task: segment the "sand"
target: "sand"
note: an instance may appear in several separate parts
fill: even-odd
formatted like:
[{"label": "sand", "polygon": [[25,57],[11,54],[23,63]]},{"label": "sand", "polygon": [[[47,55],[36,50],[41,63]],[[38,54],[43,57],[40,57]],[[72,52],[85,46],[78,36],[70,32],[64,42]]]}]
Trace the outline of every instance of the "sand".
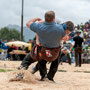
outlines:
[{"label": "sand", "polygon": [[[75,67],[75,65],[74,64],[70,65],[66,64],[68,63],[63,63],[63,65],[59,65],[58,71],[57,72],[54,78],[54,79],[56,83],[54,83],[48,80],[42,81],[44,82],[39,81],[40,77],[40,76],[39,72],[38,72],[33,75],[29,72],[31,72],[32,65],[33,66],[37,63],[32,64],[27,71],[23,71],[25,73],[24,80],[22,81],[15,81],[11,82],[9,81],[11,77],[15,75],[17,73],[22,71],[17,71],[19,70],[15,69],[20,65],[21,61],[0,61],[0,69],[2,68],[7,70],[8,69],[14,70],[10,72],[0,72],[0,90],[90,90],[90,64],[83,64],[82,67]],[[49,65],[47,65],[47,66],[49,70]]]}]

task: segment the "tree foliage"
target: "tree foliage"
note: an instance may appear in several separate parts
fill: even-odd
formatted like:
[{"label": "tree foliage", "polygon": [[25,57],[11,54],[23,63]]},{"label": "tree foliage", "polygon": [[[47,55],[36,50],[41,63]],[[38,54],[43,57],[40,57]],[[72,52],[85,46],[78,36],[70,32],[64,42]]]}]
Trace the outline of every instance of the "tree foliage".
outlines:
[{"label": "tree foliage", "polygon": [[13,39],[18,40],[20,40],[20,32],[18,30],[14,29],[10,29],[6,27],[2,28],[0,30],[0,38],[1,40],[5,40],[9,41]]}]

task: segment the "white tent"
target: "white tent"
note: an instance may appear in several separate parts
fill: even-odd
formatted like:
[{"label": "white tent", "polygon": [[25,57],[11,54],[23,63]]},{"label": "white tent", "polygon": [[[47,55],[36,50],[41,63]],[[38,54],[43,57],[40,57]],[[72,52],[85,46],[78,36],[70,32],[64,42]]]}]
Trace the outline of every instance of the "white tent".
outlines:
[{"label": "white tent", "polygon": [[12,42],[5,43],[6,46],[10,46],[14,45],[18,47],[23,47],[21,46],[29,47],[31,45],[25,42],[19,41],[14,41]]}]

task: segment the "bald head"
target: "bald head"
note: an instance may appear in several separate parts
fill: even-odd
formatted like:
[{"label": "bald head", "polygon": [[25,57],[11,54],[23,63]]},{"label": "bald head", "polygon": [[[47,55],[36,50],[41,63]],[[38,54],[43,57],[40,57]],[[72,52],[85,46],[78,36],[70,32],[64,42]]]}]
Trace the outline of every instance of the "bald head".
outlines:
[{"label": "bald head", "polygon": [[53,22],[54,18],[55,20],[55,15],[54,11],[49,11],[45,13],[45,21],[48,22]]}]

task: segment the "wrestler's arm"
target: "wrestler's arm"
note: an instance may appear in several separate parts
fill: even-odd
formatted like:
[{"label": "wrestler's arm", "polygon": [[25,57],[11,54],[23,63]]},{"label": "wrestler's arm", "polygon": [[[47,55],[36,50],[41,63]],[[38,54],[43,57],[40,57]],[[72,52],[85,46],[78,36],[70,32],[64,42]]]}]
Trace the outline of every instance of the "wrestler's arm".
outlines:
[{"label": "wrestler's arm", "polygon": [[42,21],[42,19],[38,17],[34,18],[33,18],[26,23],[26,25],[29,29],[31,25],[33,22],[39,21]]},{"label": "wrestler's arm", "polygon": [[69,30],[65,30],[65,35],[60,41],[60,42],[64,41],[68,41],[69,37],[70,32],[71,33]]},{"label": "wrestler's arm", "polygon": [[39,38],[38,34],[36,34],[36,44],[39,45],[40,45]]},{"label": "wrestler's arm", "polygon": [[[39,38],[38,34],[36,34],[36,44],[39,45],[40,45]],[[43,23],[45,21],[41,20],[36,23]]]},{"label": "wrestler's arm", "polygon": [[72,51],[73,46],[74,48],[75,41],[74,44],[71,46],[70,51]]}]

